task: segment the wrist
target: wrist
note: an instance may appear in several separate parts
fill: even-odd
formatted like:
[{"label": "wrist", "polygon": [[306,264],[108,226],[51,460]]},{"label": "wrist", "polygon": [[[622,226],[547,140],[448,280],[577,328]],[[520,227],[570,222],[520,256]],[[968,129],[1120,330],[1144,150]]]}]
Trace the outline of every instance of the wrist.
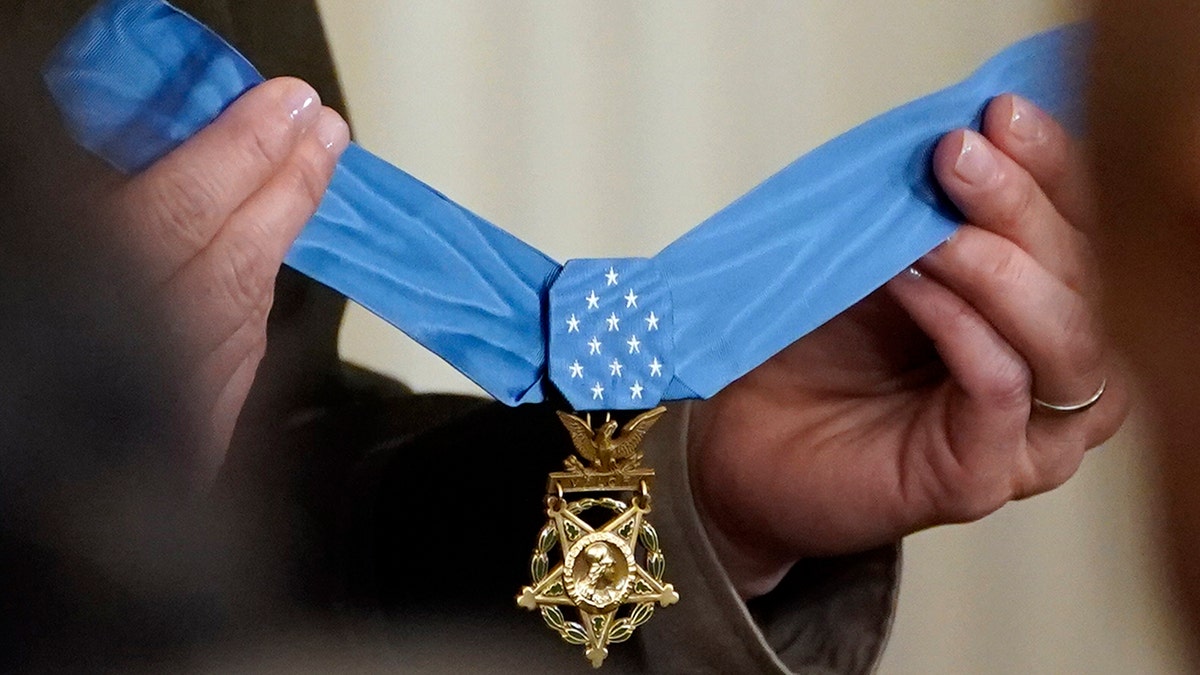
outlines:
[{"label": "wrist", "polygon": [[727,482],[729,476],[714,477],[706,458],[712,454],[701,451],[714,443],[713,406],[697,403],[692,406],[689,424],[688,454],[689,480],[692,487],[692,496],[698,517],[720,564],[740,598],[748,600],[765,595],[774,590],[795,564],[797,558],[771,546],[767,536],[738,517],[739,510],[731,507],[721,499],[722,494],[729,496],[731,489]]},{"label": "wrist", "polygon": [[704,509],[698,505],[700,518],[717,558],[741,600],[749,600],[766,595],[775,589],[795,564],[796,560],[775,559],[765,556],[753,554],[754,549],[741,544],[730,537],[707,516]]}]

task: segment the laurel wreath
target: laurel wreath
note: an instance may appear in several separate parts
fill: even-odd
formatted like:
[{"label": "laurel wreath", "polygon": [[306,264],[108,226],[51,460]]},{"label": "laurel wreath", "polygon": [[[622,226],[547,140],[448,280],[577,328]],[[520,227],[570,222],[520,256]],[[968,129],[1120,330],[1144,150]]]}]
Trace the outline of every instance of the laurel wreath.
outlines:
[{"label": "laurel wreath", "polygon": [[[549,522],[540,531],[534,556],[531,560],[531,573],[534,587],[549,575],[549,553],[559,542],[558,534],[553,522]],[[569,644],[584,645],[588,643],[587,632],[582,624],[567,620],[558,606],[545,606],[540,609],[545,623],[559,634]],[[609,643],[620,643],[629,639],[636,628],[650,620],[654,612],[654,605],[651,601],[635,605],[629,616],[615,621],[609,631],[608,638]],[[651,525],[643,520],[638,537],[646,552],[646,569],[656,581],[661,582],[665,571],[665,558],[662,553],[657,532]],[[592,508],[600,507],[609,509],[619,516],[629,507],[624,503],[610,498],[587,498],[568,504],[568,510],[575,515]]]}]

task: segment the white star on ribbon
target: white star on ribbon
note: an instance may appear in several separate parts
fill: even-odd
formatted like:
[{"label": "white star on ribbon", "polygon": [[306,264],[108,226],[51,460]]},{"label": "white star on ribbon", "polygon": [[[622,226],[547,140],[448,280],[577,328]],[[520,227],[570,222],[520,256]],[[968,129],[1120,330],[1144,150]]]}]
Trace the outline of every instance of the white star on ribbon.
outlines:
[{"label": "white star on ribbon", "polygon": [[614,311],[606,320],[608,325],[608,331],[612,332],[615,331],[619,331],[619,319]]},{"label": "white star on ribbon", "polygon": [[582,379],[583,375],[583,368],[581,364],[580,365],[577,359],[570,367],[570,371],[572,379]]},{"label": "white star on ribbon", "polygon": [[647,331],[651,331],[658,330],[659,326],[659,316],[658,318],[652,310],[645,319],[647,326]]},{"label": "white star on ribbon", "polygon": [[607,286],[613,286],[617,285],[619,275],[612,266],[609,270],[605,276],[607,281]]},{"label": "white star on ribbon", "polygon": [[586,309],[598,309],[599,307],[598,303],[600,298],[592,290],[589,295],[585,298],[588,304]]},{"label": "white star on ribbon", "polygon": [[631,288],[627,294],[624,298],[627,304],[625,308],[637,308],[637,301],[638,297]]},{"label": "white star on ribbon", "polygon": [[579,332],[579,321],[573,312],[570,317],[567,321],[568,327],[568,333],[575,333]]},{"label": "white star on ribbon", "polygon": [[637,340],[636,335],[630,338],[626,343],[630,349],[629,354],[640,353],[640,349],[641,343]]},{"label": "white star on ribbon", "polygon": [[649,365],[652,377],[661,377],[663,365],[658,360],[656,356]]},{"label": "white star on ribbon", "polygon": [[636,380],[634,384],[630,387],[631,395],[631,399],[638,400],[643,399],[642,394],[645,388]]},{"label": "white star on ribbon", "polygon": [[621,377],[622,375],[623,365],[615,357],[613,361],[609,366],[610,368],[610,375],[617,377]]},{"label": "white star on ribbon", "polygon": [[594,336],[591,341],[587,343],[591,349],[590,354],[595,355],[600,353],[601,344],[595,336]]},{"label": "white star on ribbon", "polygon": [[604,389],[598,381],[591,390],[593,395],[593,400],[602,400],[603,398]]}]

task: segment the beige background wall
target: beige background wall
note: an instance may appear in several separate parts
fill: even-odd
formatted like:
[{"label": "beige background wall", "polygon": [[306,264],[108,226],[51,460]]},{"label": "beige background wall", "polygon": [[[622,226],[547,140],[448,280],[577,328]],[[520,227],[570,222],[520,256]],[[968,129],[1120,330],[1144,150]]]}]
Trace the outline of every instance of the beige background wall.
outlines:
[{"label": "beige background wall", "polygon": [[[1079,9],[1062,1],[867,0],[638,2],[565,0],[322,0],[323,9],[361,143],[557,258],[650,254],[809,148],[875,114],[962,77],[993,52],[1020,37],[1079,15]],[[883,673],[1166,673],[1182,671],[1149,539],[1142,472],[1135,435],[1126,432],[1090,458],[1074,481],[1054,494],[1015,504],[979,524],[933,530],[909,538],[900,611]],[[345,321],[342,346],[346,357],[400,377],[422,389],[472,391],[471,384],[377,319],[354,307]]]}]

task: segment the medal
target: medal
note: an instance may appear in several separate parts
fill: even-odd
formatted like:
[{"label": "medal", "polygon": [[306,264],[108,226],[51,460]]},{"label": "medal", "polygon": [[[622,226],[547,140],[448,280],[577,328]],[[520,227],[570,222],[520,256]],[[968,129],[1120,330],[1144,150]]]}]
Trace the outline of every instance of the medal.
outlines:
[{"label": "medal", "polygon": [[[608,645],[623,642],[659,608],[680,598],[664,577],[665,559],[649,521],[654,471],[643,466],[639,442],[664,412],[659,402],[708,397],[870,293],[951,235],[961,218],[932,180],[928,159],[934,140],[953,128],[978,125],[977,113],[993,95],[1016,92],[1070,124],[1081,94],[1087,42],[1082,28],[1066,28],[1030,38],[1004,51],[963,82],[879,116],[803,156],[650,258],[556,261],[355,144],[343,154],[321,206],[289,252],[287,264],[344,294],[396,326],[460,370],[499,401],[514,406],[562,396],[575,411],[644,411],[622,428],[609,417],[596,429],[586,417],[559,413],[577,452],[547,479],[546,524],[538,534],[530,567],[532,581],[516,598],[598,667],[608,655]],[[44,67],[45,82],[75,140],[127,174],[143,170],[205,126],[263,77],[222,38],[163,0],[103,0],[59,45]]]},{"label": "medal", "polygon": [[589,420],[558,412],[579,456],[569,456],[564,462],[564,471],[550,473],[545,503],[548,521],[539,533],[530,565],[532,584],[523,588],[516,601],[524,610],[539,611],[546,624],[570,644],[583,646],[585,655],[597,669],[608,655],[608,645],[628,641],[636,628],[651,619],[656,605],[666,607],[680,600],[672,584],[664,582],[665,560],[656,532],[646,517],[651,513],[651,490],[655,471],[642,466],[641,440],[667,409],[660,407],[637,416],[614,435],[619,425],[610,417],[594,431]]}]

